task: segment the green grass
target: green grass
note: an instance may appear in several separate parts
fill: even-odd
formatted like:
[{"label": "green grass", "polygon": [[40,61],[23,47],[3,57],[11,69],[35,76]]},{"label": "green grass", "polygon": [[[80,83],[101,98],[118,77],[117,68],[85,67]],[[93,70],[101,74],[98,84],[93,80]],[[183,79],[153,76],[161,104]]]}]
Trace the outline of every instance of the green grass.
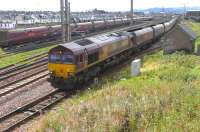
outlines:
[{"label": "green grass", "polygon": [[[53,47],[55,46],[49,46],[51,47],[47,47],[34,50],[20,53],[15,54],[7,57],[1,58],[0,59],[0,68],[13,64],[17,64],[16,63],[28,58],[34,56],[34,55],[42,53],[47,51]],[[3,53],[3,51],[4,50],[0,49],[0,53]]]},{"label": "green grass", "polygon": [[108,76],[103,77],[102,84],[98,86],[93,86],[84,92],[82,92],[65,101],[58,107],[49,113],[43,118],[35,123],[33,127],[26,131],[39,131],[37,132],[50,131],[60,132],[65,131],[107,131],[199,131],[200,117],[200,68],[199,57],[192,55],[186,55],[182,53],[176,53],[165,57],[162,52],[161,52],[145,57],[143,61],[144,61],[140,76],[136,77],[130,77],[130,66],[128,65],[120,69]]},{"label": "green grass", "polygon": [[197,35],[198,36],[200,36],[200,23],[196,22],[193,22],[187,21],[188,24]]},{"label": "green grass", "polygon": [[0,50],[0,54],[4,54],[5,53],[1,47]]}]

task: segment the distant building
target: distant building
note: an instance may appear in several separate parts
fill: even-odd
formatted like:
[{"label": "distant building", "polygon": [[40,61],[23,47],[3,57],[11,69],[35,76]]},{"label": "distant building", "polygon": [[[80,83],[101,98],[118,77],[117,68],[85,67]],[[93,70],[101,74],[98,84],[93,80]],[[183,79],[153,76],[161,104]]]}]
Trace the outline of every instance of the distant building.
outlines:
[{"label": "distant building", "polygon": [[186,14],[185,18],[186,17],[188,19],[192,19],[200,22],[200,10],[190,10],[192,11],[187,11]]},{"label": "distant building", "polygon": [[103,10],[99,10],[95,8],[96,9],[92,10],[92,12],[98,14],[103,14],[107,12]]},{"label": "distant building", "polygon": [[134,15],[140,16],[144,16],[145,15],[144,12],[134,12]]},{"label": "distant building", "polygon": [[23,15],[20,15],[16,16],[15,20],[18,21],[23,21],[24,20],[24,16]]},{"label": "distant building", "polygon": [[187,17],[192,17],[190,16],[195,17],[200,17],[200,10],[191,10],[186,12]]},{"label": "distant building", "polygon": [[0,22],[0,29],[12,29],[16,28],[16,24],[15,23],[11,23],[7,22],[9,23]]}]

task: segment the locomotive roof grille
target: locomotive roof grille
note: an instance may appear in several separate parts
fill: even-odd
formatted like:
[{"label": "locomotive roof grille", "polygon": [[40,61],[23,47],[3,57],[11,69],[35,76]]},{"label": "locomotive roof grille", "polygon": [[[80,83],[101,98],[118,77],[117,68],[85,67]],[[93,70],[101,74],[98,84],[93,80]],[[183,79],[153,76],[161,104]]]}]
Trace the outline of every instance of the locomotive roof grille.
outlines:
[{"label": "locomotive roof grille", "polygon": [[83,40],[79,40],[74,43],[76,43],[82,46],[84,46],[89,45],[94,43],[90,40],[86,39],[81,39]]}]

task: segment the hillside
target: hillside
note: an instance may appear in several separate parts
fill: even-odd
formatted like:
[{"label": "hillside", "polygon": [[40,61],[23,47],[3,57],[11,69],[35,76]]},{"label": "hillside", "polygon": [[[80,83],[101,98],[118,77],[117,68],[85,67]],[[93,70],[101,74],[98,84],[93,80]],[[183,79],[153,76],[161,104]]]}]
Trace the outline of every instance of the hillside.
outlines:
[{"label": "hillside", "polygon": [[[172,13],[183,14],[185,10],[184,9],[183,7],[175,7],[167,8],[162,7],[158,8],[151,8],[143,10],[135,10],[138,11],[146,12],[157,13],[163,12],[168,13]],[[196,6],[197,7],[186,7],[187,12],[189,10],[200,10],[200,7]]]}]

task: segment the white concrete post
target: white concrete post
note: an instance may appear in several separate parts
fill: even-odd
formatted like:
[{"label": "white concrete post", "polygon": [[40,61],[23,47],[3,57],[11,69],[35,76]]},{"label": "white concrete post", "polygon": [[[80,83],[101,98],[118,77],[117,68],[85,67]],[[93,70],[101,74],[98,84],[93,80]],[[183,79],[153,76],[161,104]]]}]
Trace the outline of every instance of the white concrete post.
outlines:
[{"label": "white concrete post", "polygon": [[94,85],[98,85],[99,81],[98,77],[95,77],[94,80]]},{"label": "white concrete post", "polygon": [[142,59],[137,59],[133,61],[132,60],[131,67],[131,76],[138,76],[140,74],[141,60]]}]

